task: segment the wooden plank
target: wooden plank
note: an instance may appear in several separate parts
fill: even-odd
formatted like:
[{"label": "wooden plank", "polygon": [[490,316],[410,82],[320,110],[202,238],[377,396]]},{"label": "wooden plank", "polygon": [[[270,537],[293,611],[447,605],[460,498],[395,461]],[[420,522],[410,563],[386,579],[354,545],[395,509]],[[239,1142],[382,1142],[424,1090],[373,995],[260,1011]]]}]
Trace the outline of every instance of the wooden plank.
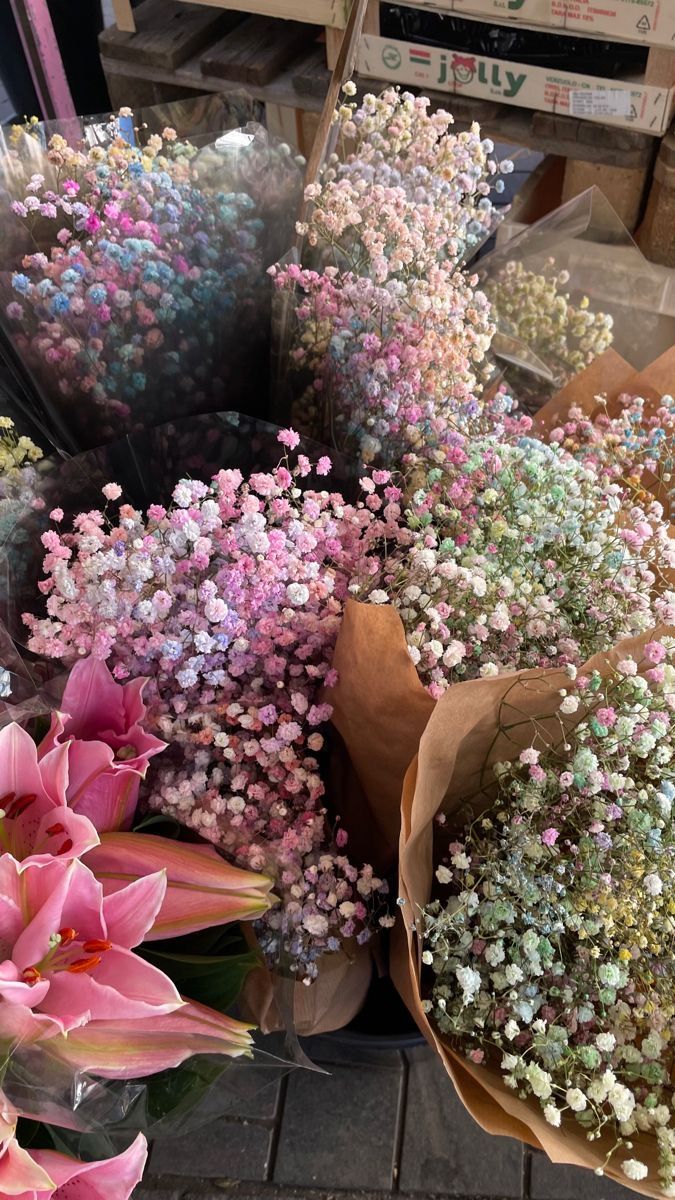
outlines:
[{"label": "wooden plank", "polygon": [[655,166],[647,205],[643,222],[636,235],[636,240],[642,251],[650,260],[671,267],[675,267],[675,238],[673,234],[675,227],[675,135],[671,132],[663,139]]},{"label": "wooden plank", "polygon": [[267,103],[266,108],[266,126],[269,133],[280,141],[285,142],[298,153],[302,153],[301,146],[301,123],[299,110],[283,106]]},{"label": "wooden plank", "polygon": [[23,0],[20,5],[17,0],[11,0],[11,6],[34,84],[43,110],[43,117],[62,119],[74,118],[76,113],[47,2],[47,0]]},{"label": "wooden plank", "polygon": [[322,103],[327,91],[330,80],[330,73],[326,67],[325,52],[323,46],[318,46],[311,55],[307,56],[293,73],[293,84],[299,95],[316,98]]},{"label": "wooden plank", "polygon": [[222,7],[226,4],[228,8],[251,14],[342,28],[346,26],[350,0],[182,0],[186,3],[196,3],[216,7]]},{"label": "wooden plank", "polygon": [[335,109],[340,96],[342,84],[354,74],[357,53],[369,0],[354,0],[349,17],[337,60],[331,78],[306,171],[306,184],[312,184],[316,179],[327,149]]},{"label": "wooden plank", "polygon": [[132,33],[136,31],[136,24],[130,0],[111,0],[117,28],[122,31]]},{"label": "wooden plank", "polygon": [[[197,54],[174,70],[102,57],[102,66],[107,80],[115,79],[115,87],[121,89],[125,80],[144,80],[157,84],[157,97],[153,103],[159,103],[165,87],[184,88],[202,95],[208,92],[222,93],[224,88],[223,80],[216,77],[201,74],[201,58]],[[246,90],[253,99],[314,112],[321,112],[323,97],[299,94],[294,84],[295,75],[303,70],[302,60],[289,64],[287,69],[269,83],[261,86],[249,84]],[[314,50],[306,59],[314,59]]]},{"label": "wooden plank", "polygon": [[[337,63],[344,30],[333,27],[327,26],[325,31],[326,39],[326,66],[332,71]],[[380,30],[380,0],[369,0],[363,24],[363,33],[379,36]]]},{"label": "wooden plank", "polygon": [[675,49],[656,47],[651,47],[649,51],[645,73],[645,81],[646,85],[660,86],[667,89],[675,85]]},{"label": "wooden plank", "polygon": [[99,36],[100,52],[108,59],[117,58],[130,62],[170,69],[175,68],[209,44],[218,35],[235,26],[241,19],[238,13],[191,8],[174,0],[145,0],[135,11],[137,33],[129,33],[112,26]]},{"label": "wooden plank", "polygon": [[562,194],[562,204],[584,192],[590,187],[597,186],[604,194],[628,231],[632,233],[637,225],[641,210],[643,196],[647,182],[648,167],[628,168],[567,158]]},{"label": "wooden plank", "polygon": [[263,17],[250,17],[244,19],[234,30],[202,53],[201,68],[204,74],[244,83],[265,84],[275,77],[286,64],[303,49],[315,40],[316,30],[312,26],[289,21],[280,21]]}]

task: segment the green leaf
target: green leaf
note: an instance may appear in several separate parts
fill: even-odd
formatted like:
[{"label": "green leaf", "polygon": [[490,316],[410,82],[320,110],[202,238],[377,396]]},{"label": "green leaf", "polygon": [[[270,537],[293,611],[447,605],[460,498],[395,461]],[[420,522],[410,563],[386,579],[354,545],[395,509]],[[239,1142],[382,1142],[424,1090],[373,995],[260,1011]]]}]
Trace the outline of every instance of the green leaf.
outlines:
[{"label": "green leaf", "polygon": [[184,827],[174,818],[163,814],[156,813],[143,816],[133,826],[133,832],[147,831],[152,828],[156,834],[165,836],[176,840],[180,839]]},{"label": "green leaf", "polygon": [[249,972],[259,964],[259,957],[254,950],[239,954],[203,955],[156,949],[156,944],[144,946],[139,951],[145,959],[168,975],[182,994],[193,1000],[224,1013],[229,1010],[238,996]]},{"label": "green leaf", "polygon": [[231,1068],[231,1060],[197,1055],[177,1069],[163,1072],[144,1081],[146,1086],[144,1109],[144,1125],[150,1136],[157,1135],[162,1136],[174,1131],[180,1134],[190,1113],[194,1111],[217,1081]]}]

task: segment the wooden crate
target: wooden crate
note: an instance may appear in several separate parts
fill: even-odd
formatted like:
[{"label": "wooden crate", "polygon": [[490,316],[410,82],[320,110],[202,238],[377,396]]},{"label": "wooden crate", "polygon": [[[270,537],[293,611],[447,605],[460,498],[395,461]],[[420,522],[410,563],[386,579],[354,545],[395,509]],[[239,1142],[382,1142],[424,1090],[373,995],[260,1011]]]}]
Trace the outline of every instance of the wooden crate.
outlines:
[{"label": "wooden crate", "polygon": [[[149,104],[207,91],[222,91],[230,80],[242,83],[254,97],[264,100],[275,127],[286,129],[285,137],[305,154],[311,142],[310,133],[327,91],[330,77],[316,24],[305,28],[316,30],[314,43],[297,40],[295,61],[282,63],[269,30],[260,40],[260,55],[253,54],[255,38],[247,36],[253,25],[266,19],[196,7],[181,0],[146,0],[136,12],[139,30],[135,36],[108,29],[101,37],[102,60],[114,104]],[[633,230],[640,217],[653,162],[660,142],[650,135],[627,128],[606,126],[566,115],[528,110],[503,103],[456,94],[451,97],[424,86],[433,103],[452,108],[458,130],[478,119],[486,134],[501,142],[521,145],[562,158],[564,173],[560,195],[567,200],[595,182],[606,193],[629,230]],[[197,28],[191,22],[212,20],[209,47],[194,48]],[[371,1],[364,28],[366,33],[378,28],[379,4]],[[386,80],[374,83],[356,76],[356,83],[365,90],[377,90]],[[159,26],[155,37],[144,31],[149,20]],[[167,14],[177,9],[187,18],[184,24]],[[294,23],[283,21],[285,33],[294,39]],[[172,23],[183,30],[182,39],[172,38]],[[230,22],[228,33],[215,24],[220,18]],[[266,18],[272,34],[278,22]],[[341,31],[336,30],[335,51]]]},{"label": "wooden crate", "polygon": [[675,5],[666,0],[589,0],[395,0],[404,5],[470,18],[493,24],[508,23],[516,27],[609,40],[671,48],[675,42]]},{"label": "wooden crate", "polygon": [[[565,112],[604,124],[630,127],[659,136],[665,133],[675,112],[675,48],[650,46],[642,79],[603,79],[600,66],[597,75],[575,75],[573,70],[557,70],[487,58],[482,53],[455,52],[452,47],[438,49],[394,38],[379,37],[379,0],[370,0],[368,24],[359,47],[357,69],[364,76],[428,90],[435,87],[449,95],[463,94],[553,112]],[[448,5],[440,0],[407,1],[405,7],[449,12]],[[462,11],[462,18],[477,22],[477,33],[481,23],[472,13]],[[564,34],[570,30],[548,30]],[[507,16],[501,24],[510,24]]]},{"label": "wooden crate", "polygon": [[[405,6],[454,15],[481,22],[515,24],[522,28],[537,29],[555,33],[648,45],[650,49],[644,83],[649,86],[670,88],[675,82],[675,0],[668,0],[667,8],[657,0],[609,0],[601,9],[591,0],[519,0],[515,8],[511,0],[507,9],[505,0],[400,0]],[[181,3],[319,25],[325,27],[327,67],[334,70],[352,0],[180,0]],[[118,28],[131,33],[137,28],[130,0],[112,0]],[[380,0],[370,0],[364,26],[364,34],[378,36],[380,27],[379,16]]]},{"label": "wooden crate", "polygon": [[[197,4],[209,7],[228,9],[253,15],[272,17],[343,29],[346,25],[351,0],[231,0],[183,0],[184,3]],[[134,13],[130,0],[112,0],[117,26],[127,32],[134,32],[136,27]]]},{"label": "wooden crate", "polygon": [[638,244],[644,253],[650,260],[671,268],[675,267],[675,132],[663,139],[654,169],[644,220],[636,236]]}]

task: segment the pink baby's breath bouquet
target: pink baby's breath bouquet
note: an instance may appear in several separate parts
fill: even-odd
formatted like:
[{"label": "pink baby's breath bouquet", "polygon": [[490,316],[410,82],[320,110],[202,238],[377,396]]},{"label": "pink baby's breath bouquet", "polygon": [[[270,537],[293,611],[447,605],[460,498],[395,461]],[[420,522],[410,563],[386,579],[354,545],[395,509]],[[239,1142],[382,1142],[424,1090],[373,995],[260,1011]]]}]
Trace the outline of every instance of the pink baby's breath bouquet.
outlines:
[{"label": "pink baby's breath bouquet", "polygon": [[162,761],[148,771],[142,794],[145,808],[172,816],[220,849],[239,867],[271,875],[279,901],[256,925],[257,939],[268,965],[308,985],[317,977],[323,957],[362,947],[387,917],[385,880],[369,866],[356,865],[348,855],[348,830],[339,820],[339,806],[327,809],[324,736],[331,711],[332,658],[350,578],[358,571],[380,498],[351,503],[330,487],[331,461],[323,454],[313,462],[298,449],[299,435],[290,430],[279,432],[279,462],[273,470],[220,470],[209,484],[185,478],[174,487],[169,504],[151,503],[145,512],[121,500],[120,485],[104,485],[104,508],[80,513],[66,527],[61,510],[53,511],[54,526],[43,534],[45,579],[40,585],[48,615],[26,614],[32,652],[69,663],[86,653],[108,664],[116,680],[145,678],[149,727],[168,745]]},{"label": "pink baby's breath bouquet", "polygon": [[[452,423],[476,414],[481,387],[481,366],[493,332],[488,303],[460,265],[490,232],[496,219],[489,191],[501,185],[491,141],[481,138],[477,124],[467,133],[451,133],[452,116],[442,110],[430,113],[428,99],[389,89],[379,97],[367,95],[360,106],[345,100],[336,115],[340,151],[329,158],[317,182],[306,188],[307,218],[297,226],[304,239],[301,263],[278,264],[272,271],[276,287],[294,295],[289,342],[289,362],[307,384],[292,413],[302,430],[355,452],[367,461],[396,462],[408,448],[439,442]],[[347,97],[354,95],[354,85],[346,84]]]}]

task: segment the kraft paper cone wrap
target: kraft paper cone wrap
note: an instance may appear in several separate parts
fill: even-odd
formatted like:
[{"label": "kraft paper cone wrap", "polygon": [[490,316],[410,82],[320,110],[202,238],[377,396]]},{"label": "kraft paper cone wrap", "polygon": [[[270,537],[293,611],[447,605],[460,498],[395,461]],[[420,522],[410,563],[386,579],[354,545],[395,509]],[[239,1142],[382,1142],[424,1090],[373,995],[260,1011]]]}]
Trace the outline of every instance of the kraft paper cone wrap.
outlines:
[{"label": "kraft paper cone wrap", "polygon": [[[606,351],[541,408],[534,421],[533,433],[546,441],[552,431],[566,420],[571,407],[578,406],[588,420],[593,420],[603,412],[614,418],[622,411],[621,398],[642,397],[645,401],[644,415],[653,416],[660,406],[662,396],[675,393],[675,347],[663,355],[642,372],[637,373],[612,350]],[[640,484],[663,505],[666,515],[671,509],[670,487],[649,471],[644,471]]]},{"label": "kraft paper cone wrap", "polygon": [[[354,864],[370,863],[378,874],[386,874],[396,867],[399,840],[401,791],[406,770],[417,751],[420,738],[435,704],[422,686],[408,653],[403,626],[397,612],[390,606],[379,606],[348,600],[332,663],[338,672],[338,685],[325,691],[323,699],[332,705],[332,740],[327,776],[329,804],[350,837],[345,850]],[[301,1036],[341,1029],[359,1013],[371,982],[376,950],[375,939],[361,947],[350,941],[343,950],[320,957],[318,978],[311,986],[293,985],[293,1026]],[[242,990],[246,1013],[265,1033],[279,1030],[289,1023],[290,1015],[279,1011],[278,996],[286,997],[285,986],[263,965],[250,973]]]},{"label": "kraft paper cone wrap", "polygon": [[646,411],[651,414],[659,407],[661,399],[664,395],[675,395],[675,346],[669,349],[642,371],[633,374],[619,390],[613,393],[607,393],[610,401],[615,400],[622,392],[630,395],[643,397],[646,401]]},{"label": "kraft paper cone wrap", "polygon": [[593,360],[591,364],[572,378],[559,392],[543,405],[534,418],[533,433],[540,436],[549,434],[551,430],[565,420],[571,407],[578,406],[590,421],[603,409],[599,397],[606,396],[618,397],[635,374],[634,368],[612,349],[608,349]]},{"label": "kraft paper cone wrap", "polygon": [[[309,986],[276,976],[264,965],[256,968],[247,975],[241,998],[242,1015],[256,1024],[264,1034],[285,1029],[302,1037],[339,1030],[349,1024],[362,1008],[372,979],[373,963],[370,943],[360,946],[351,939],[340,951],[323,955],[318,962],[318,978]],[[246,939],[253,946],[257,945],[254,935],[248,926],[242,926]]]},{"label": "kraft paper cone wrap", "polygon": [[[536,1101],[522,1101],[504,1083],[499,1069],[472,1064],[454,1050],[434,1028],[422,1010],[421,977],[421,947],[414,923],[431,896],[434,866],[433,847],[434,817],[445,812],[450,827],[467,803],[476,812],[491,802],[490,766],[496,761],[515,758],[531,740],[533,719],[541,736],[556,742],[560,737],[558,688],[570,686],[565,671],[521,671],[490,679],[470,681],[453,686],[437,703],[422,736],[419,751],[406,774],[402,790],[399,893],[404,902],[392,942],[391,977],[423,1034],[437,1051],[465,1107],[483,1129],[493,1134],[514,1137],[544,1151],[552,1161],[594,1169],[603,1166],[613,1138],[589,1142],[577,1122],[565,1118],[559,1130],[547,1124]],[[639,1193],[656,1197],[663,1195],[658,1186],[656,1140],[652,1135],[634,1134],[634,1149],[611,1161],[604,1174]],[[582,669],[584,674],[596,669],[604,674],[630,653],[640,661],[644,644],[654,636],[675,631],[663,628],[641,637],[624,640],[607,653],[594,656]],[[621,1156],[641,1159],[650,1167],[647,1180],[631,1182],[620,1169]]]},{"label": "kraft paper cone wrap", "polygon": [[378,872],[386,872],[395,865],[399,842],[401,790],[405,773],[418,748],[420,738],[435,705],[421,683],[408,653],[402,621],[394,608],[348,600],[332,663],[338,672],[338,684],[324,695],[333,708],[332,721],[348,754],[358,786],[343,789],[333,797],[333,807],[339,811],[349,835],[347,851],[352,859],[371,863]]},{"label": "kraft paper cone wrap", "polygon": [[542,406],[534,419],[533,433],[544,437],[565,419],[571,407],[578,406],[590,421],[603,411],[611,417],[619,415],[622,408],[621,397],[642,397],[645,401],[645,414],[651,416],[659,409],[663,395],[675,395],[675,347],[672,347],[639,373],[611,348],[598,356],[590,365],[571,379],[563,389]]}]

